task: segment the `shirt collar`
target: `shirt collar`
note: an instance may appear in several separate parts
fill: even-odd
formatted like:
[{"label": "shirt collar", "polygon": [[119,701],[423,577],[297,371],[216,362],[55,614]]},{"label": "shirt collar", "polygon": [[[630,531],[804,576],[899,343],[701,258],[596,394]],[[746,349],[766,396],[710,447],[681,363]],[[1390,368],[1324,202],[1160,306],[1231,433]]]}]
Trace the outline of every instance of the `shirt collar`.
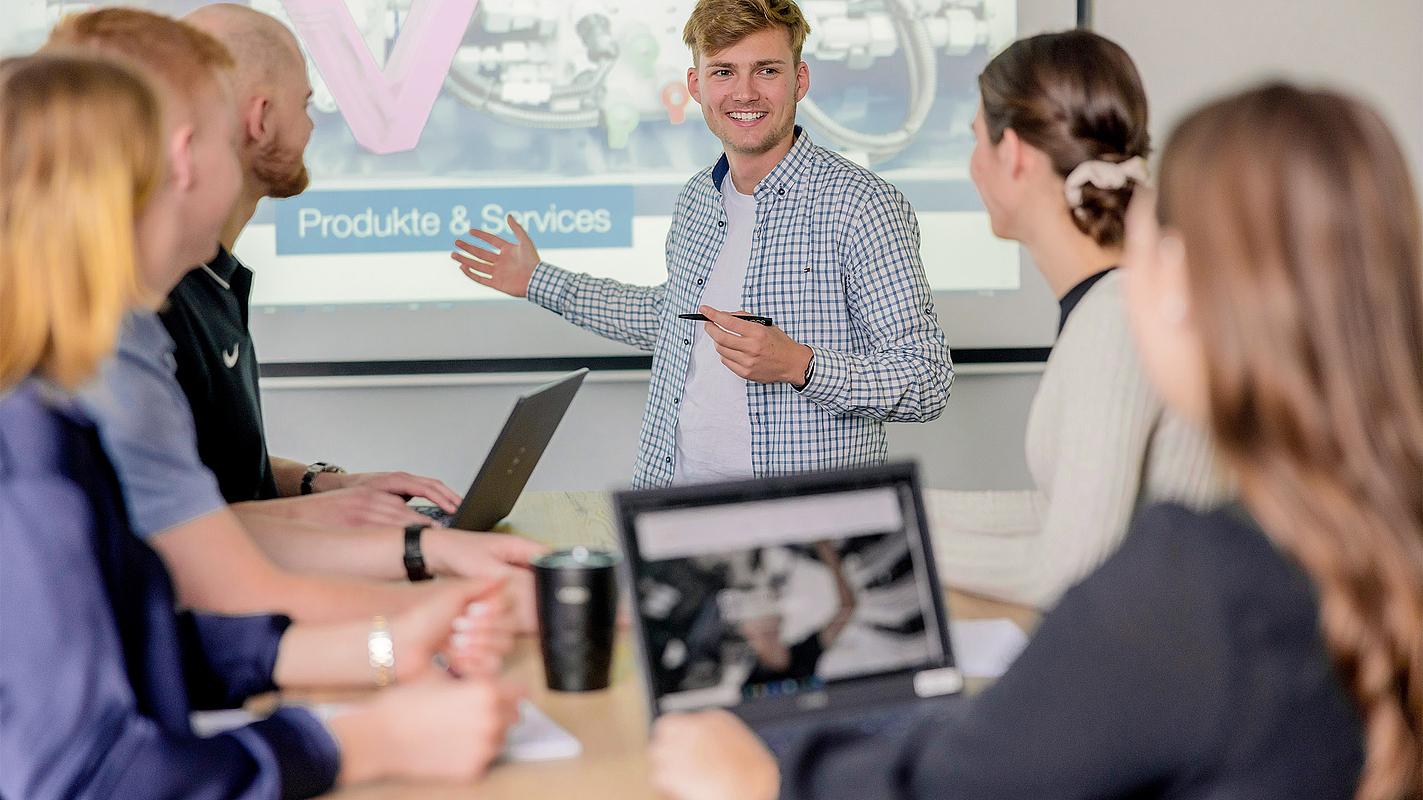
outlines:
[{"label": "shirt collar", "polygon": [[[785,190],[794,183],[805,166],[810,160],[815,149],[810,136],[801,126],[797,125],[794,130],[795,139],[791,148],[766,177],[760,181],[753,194],[759,198],[763,193],[773,191],[779,194],[784,194]],[[722,182],[729,173],[729,161],[724,153],[713,167],[711,178],[718,192],[722,190]]]},{"label": "shirt collar", "polygon": [[242,265],[224,246],[219,245],[218,253],[213,259],[205,265],[214,275],[226,284],[231,284],[233,276]]}]

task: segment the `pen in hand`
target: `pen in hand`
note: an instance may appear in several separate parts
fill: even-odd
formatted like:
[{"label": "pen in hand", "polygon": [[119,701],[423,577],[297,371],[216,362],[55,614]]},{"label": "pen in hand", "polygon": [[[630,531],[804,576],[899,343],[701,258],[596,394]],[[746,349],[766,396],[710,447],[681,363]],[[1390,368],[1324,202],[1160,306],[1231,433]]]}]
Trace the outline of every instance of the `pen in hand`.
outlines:
[{"label": "pen in hand", "polygon": [[[743,314],[733,314],[738,319],[751,322],[769,327],[774,324],[772,318],[757,315]],[[710,322],[709,318],[702,314],[698,313],[686,313],[677,315],[679,319],[689,320],[703,322]]]}]

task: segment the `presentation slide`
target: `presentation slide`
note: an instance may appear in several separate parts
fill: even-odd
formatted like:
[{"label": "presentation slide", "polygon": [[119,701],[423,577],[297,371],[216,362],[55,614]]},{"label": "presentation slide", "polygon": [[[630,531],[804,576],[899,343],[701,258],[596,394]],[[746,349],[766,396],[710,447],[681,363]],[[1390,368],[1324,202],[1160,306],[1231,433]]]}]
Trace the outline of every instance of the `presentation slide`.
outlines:
[{"label": "presentation slide", "polygon": [[[722,151],[685,88],[691,55],[680,39],[692,0],[249,0],[291,27],[307,55],[315,130],[306,155],[313,186],[299,197],[262,203],[235,250],[256,272],[252,324],[264,362],[527,358],[632,354],[636,351],[584,333],[522,300],[510,299],[465,278],[448,255],[455,239],[473,227],[512,239],[504,218],[511,214],[529,231],[545,261],[576,270],[648,286],[665,280],[664,246],[675,198],[688,177],[714,162]],[[812,31],[804,49],[813,87],[796,114],[816,142],[876,171],[900,189],[915,207],[922,235],[922,257],[952,347],[1045,347],[1053,334],[1052,300],[1016,245],[996,239],[967,173],[977,95],[976,76],[988,58],[1025,31],[1070,27],[1075,12],[1070,0],[802,0]],[[19,24],[0,36],[6,54],[34,48],[61,15],[94,5],[48,0],[19,0]],[[142,0],[152,10],[181,15],[202,2]]]}]

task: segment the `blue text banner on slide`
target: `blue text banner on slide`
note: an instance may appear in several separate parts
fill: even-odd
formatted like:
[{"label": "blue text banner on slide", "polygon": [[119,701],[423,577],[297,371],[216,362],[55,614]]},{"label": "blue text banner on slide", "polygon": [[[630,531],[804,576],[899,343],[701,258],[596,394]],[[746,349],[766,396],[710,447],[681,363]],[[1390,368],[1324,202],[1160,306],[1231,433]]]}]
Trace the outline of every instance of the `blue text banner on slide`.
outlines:
[{"label": "blue text banner on slide", "polygon": [[583,248],[629,247],[632,243],[633,188],[629,186],[582,186],[541,188],[483,187],[475,189],[313,190],[276,203],[276,256],[380,252],[384,253],[449,251],[452,238],[463,237],[473,227],[508,239],[514,236],[505,219],[510,215],[543,246]]}]

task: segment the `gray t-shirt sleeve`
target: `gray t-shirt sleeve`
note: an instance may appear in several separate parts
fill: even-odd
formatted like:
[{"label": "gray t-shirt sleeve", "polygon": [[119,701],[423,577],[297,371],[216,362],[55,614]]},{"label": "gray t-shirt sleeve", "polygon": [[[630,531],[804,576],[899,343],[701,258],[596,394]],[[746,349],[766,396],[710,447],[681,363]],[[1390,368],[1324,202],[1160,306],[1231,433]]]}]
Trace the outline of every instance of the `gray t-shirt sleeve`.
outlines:
[{"label": "gray t-shirt sleeve", "polygon": [[199,458],[191,409],[175,377],[172,341],[155,314],[137,311],[124,320],[116,354],[105,364],[96,378],[80,395],[80,402],[97,423],[100,439],[118,475],[133,532],[145,538],[218,510],[226,505],[213,474]]}]

